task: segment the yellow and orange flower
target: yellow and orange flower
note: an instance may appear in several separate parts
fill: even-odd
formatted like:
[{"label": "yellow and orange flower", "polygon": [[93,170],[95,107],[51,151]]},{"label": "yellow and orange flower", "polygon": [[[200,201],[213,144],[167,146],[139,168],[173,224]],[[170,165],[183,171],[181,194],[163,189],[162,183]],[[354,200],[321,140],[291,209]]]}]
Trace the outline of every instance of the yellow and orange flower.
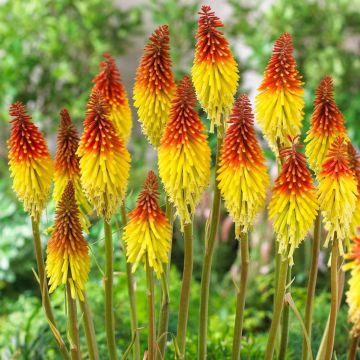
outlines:
[{"label": "yellow and orange flower", "polygon": [[149,37],[149,42],[146,46],[137,71],[134,89],[134,105],[138,110],[138,114],[144,134],[148,137],[149,142],[156,147],[158,147],[168,119],[170,110],[171,102],[175,89],[174,77],[171,69],[171,65],[169,41],[169,32],[167,24],[157,28],[153,34]]},{"label": "yellow and orange flower", "polygon": [[8,143],[9,154],[8,153],[11,176],[13,179],[13,189],[21,202],[23,202],[24,209],[28,212],[35,221],[38,221],[48,199],[53,173],[53,165],[45,139],[37,127],[32,121],[31,117],[27,114],[25,105],[20,102],[11,105],[9,113],[12,117],[11,124],[11,134]]},{"label": "yellow and orange flower", "polygon": [[75,197],[79,207],[79,215],[81,224],[86,233],[91,225],[87,216],[91,211],[91,207],[82,190],[80,179],[80,173],[79,158],[76,153],[78,147],[79,139],[78,132],[71,119],[67,109],[63,109],[60,113],[61,120],[57,138],[57,145],[56,154],[54,162],[54,177],[55,183],[53,196],[56,204],[60,200],[69,180],[72,180],[75,191]]},{"label": "yellow and orange flower", "polygon": [[196,99],[190,78],[186,75],[179,83],[172,105],[170,118],[159,148],[159,173],[167,193],[171,201],[175,204],[182,226],[186,223],[190,223],[196,207],[204,190],[208,184],[210,175],[210,168],[211,154],[207,139],[205,132],[205,128],[195,110]]},{"label": "yellow and orange flower", "polygon": [[83,189],[89,201],[94,206],[98,216],[104,217],[107,222],[111,217],[123,199],[126,191],[130,165],[130,155],[125,146],[123,141],[116,132],[114,124],[110,121],[109,116],[110,111],[108,106],[98,91],[92,94],[87,107],[86,118],[84,122],[84,131],[81,137],[77,153],[80,158],[81,180]]},{"label": "yellow and orange flower", "polygon": [[170,224],[165,214],[161,209],[159,205],[158,181],[154,172],[150,171],[145,182],[144,187],[138,198],[136,207],[129,215],[129,221],[124,230],[124,239],[127,245],[126,248],[127,262],[134,264],[132,271],[134,272],[141,261],[145,262],[147,255],[149,264],[154,270],[158,278],[163,273],[163,264],[168,263],[168,255],[172,233]]},{"label": "yellow and orange flower", "polygon": [[349,165],[351,170],[353,171],[355,179],[357,182],[357,190],[358,192],[356,205],[352,220],[352,225],[351,225],[353,229],[357,229],[355,228],[360,225],[360,156],[353,145],[349,141],[348,143],[348,147]]},{"label": "yellow and orange flower", "polygon": [[349,289],[346,294],[346,300],[349,306],[348,319],[352,325],[351,334],[354,337],[358,337],[360,334],[360,226],[352,237],[352,241],[348,253],[345,257],[349,262],[342,268],[345,270],[351,270],[351,274],[348,282],[349,286]]},{"label": "yellow and orange flower", "polygon": [[109,106],[109,119],[114,123],[117,133],[126,143],[128,140],[131,132],[132,124],[132,117],[126,90],[122,82],[120,74],[115,61],[109,53],[105,53],[104,56],[105,60],[100,63],[100,74],[93,79],[94,86],[92,92],[99,91],[101,94],[104,100]]},{"label": "yellow and orange flower", "polygon": [[281,147],[290,145],[288,136],[293,137],[300,134],[301,125],[303,117],[304,99],[304,90],[302,87],[303,83],[300,74],[296,67],[296,63],[293,54],[293,46],[292,39],[289,33],[285,33],[276,40],[272,54],[264,73],[264,78],[258,90],[260,92],[256,97],[256,118],[271,148],[277,153],[278,142]]},{"label": "yellow and orange flower", "polygon": [[251,106],[248,96],[243,94],[236,100],[231,116],[230,114],[229,125],[222,148],[217,178],[220,191],[225,201],[225,206],[229,212],[235,223],[237,231],[236,236],[239,237],[238,229],[241,227],[246,233],[252,224],[256,215],[265,203],[266,189],[269,184],[269,176],[265,164],[265,160],[261,149],[257,141],[254,126],[254,117],[252,113]]},{"label": "yellow and orange flower", "polygon": [[347,136],[347,132],[344,123],[344,119],[334,100],[333,83],[331,76],[325,76],[321,81],[316,91],[316,95],[314,103],[314,110],[311,119],[311,127],[307,133],[306,141],[306,154],[309,160],[310,167],[311,167],[317,175],[320,171],[329,147],[338,136],[346,138]]},{"label": "yellow and orange flower", "polygon": [[322,166],[322,170],[318,175],[319,184],[318,191],[320,208],[323,212],[324,220],[328,233],[325,242],[325,247],[337,237],[339,246],[340,255],[344,256],[344,244],[346,248],[349,243],[349,237],[351,233],[350,226],[355,208],[357,199],[357,183],[354,174],[349,165],[349,158],[347,150],[347,145],[343,137],[337,137],[329,147],[325,160]]},{"label": "yellow and orange flower", "polygon": [[192,78],[198,100],[206,112],[209,119],[211,121],[210,132],[214,132],[214,126],[226,125],[226,121],[232,108],[239,79],[239,74],[238,67],[230,48],[229,44],[224,35],[224,34],[217,29],[224,26],[220,19],[214,13],[209,6],[204,5],[199,13],[198,28],[196,36],[197,40],[194,60],[192,70]]},{"label": "yellow and orange flower", "polygon": [[280,156],[285,159],[281,172],[275,182],[269,207],[269,218],[275,220],[273,224],[279,244],[279,252],[289,258],[291,266],[293,263],[293,255],[294,251],[304,239],[314,221],[318,211],[318,205],[316,192],[310,172],[306,165],[306,160],[305,155],[297,151],[302,145],[296,143],[299,136],[288,140],[293,144],[289,147],[286,147],[280,150]]},{"label": "yellow and orange flower", "polygon": [[60,284],[70,284],[71,296],[74,300],[77,296],[82,301],[84,300],[83,293],[88,276],[90,267],[90,258],[88,252],[88,245],[83,236],[79,218],[79,212],[75,196],[74,188],[71,180],[69,180],[60,200],[57,204],[54,231],[47,245],[47,258],[46,269],[49,280],[49,293],[53,292]]}]

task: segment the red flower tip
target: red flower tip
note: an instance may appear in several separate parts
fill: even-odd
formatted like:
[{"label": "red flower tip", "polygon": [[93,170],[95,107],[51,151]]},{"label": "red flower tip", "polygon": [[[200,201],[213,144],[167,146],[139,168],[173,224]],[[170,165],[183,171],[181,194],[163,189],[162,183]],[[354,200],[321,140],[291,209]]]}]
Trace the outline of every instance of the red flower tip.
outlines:
[{"label": "red flower tip", "polygon": [[65,108],[60,111],[60,125],[63,129],[67,129],[72,126],[72,122],[68,110]]},{"label": "red flower tip", "polygon": [[291,35],[289,33],[285,32],[284,34],[279,37],[276,41],[274,45],[273,53],[277,55],[281,64],[286,64],[287,61],[289,57],[292,57],[293,51],[293,44]]},{"label": "red flower tip", "polygon": [[110,113],[110,109],[109,106],[102,95],[98,89],[91,94],[88,104],[87,111],[88,115],[90,113],[101,118],[106,117],[108,117]]},{"label": "red flower tip", "polygon": [[245,94],[241,94],[237,99],[235,102],[232,112],[229,119],[229,124],[233,124],[244,125],[252,126],[254,123],[254,115],[253,115],[250,101],[247,95]]},{"label": "red flower tip", "polygon": [[338,136],[330,146],[327,153],[325,161],[322,166],[323,169],[320,174],[325,175],[331,175],[338,176],[344,174],[348,174],[352,173],[349,162],[348,147],[346,143],[344,137]]},{"label": "red flower tip", "polygon": [[179,82],[176,93],[176,98],[181,105],[185,107],[187,107],[194,108],[196,103],[196,98],[192,83],[190,77],[186,74],[180,82]]},{"label": "red flower tip", "polygon": [[[66,209],[74,208],[78,205],[76,205],[75,196],[75,192],[72,180],[68,180],[68,182],[63,193],[61,200],[63,208]],[[77,214],[77,207],[75,212],[74,210],[74,213]]]},{"label": "red flower tip", "polygon": [[148,173],[148,175],[144,184],[144,191],[148,192],[146,193],[149,194],[154,194],[157,198],[158,194],[158,183],[157,178],[155,174],[151,169]]},{"label": "red flower tip", "polygon": [[321,81],[316,91],[316,94],[315,105],[325,102],[334,102],[334,97],[333,80],[331,76],[327,75]]},{"label": "red flower tip", "polygon": [[357,151],[355,147],[353,146],[351,142],[348,142],[348,149],[349,162],[349,166],[353,171],[357,179],[359,179],[359,188],[360,186],[360,155]]},{"label": "red flower tip", "polygon": [[202,26],[205,31],[206,29],[208,33],[210,33],[214,31],[218,31],[215,29],[218,27],[222,27],[224,26],[221,20],[216,16],[214,11],[212,11],[210,6],[208,5],[202,5],[201,10],[198,14],[200,15],[199,22],[199,26]]},{"label": "red flower tip", "polygon": [[31,117],[27,114],[26,107],[21,101],[18,101],[10,106],[9,113],[13,118],[10,122],[13,123],[19,122],[20,123],[27,122],[31,122]]},{"label": "red flower tip", "polygon": [[100,74],[96,76],[93,80],[93,83],[97,84],[99,88],[107,88],[107,85],[111,85],[114,83],[120,83],[121,81],[120,74],[115,61],[111,54],[109,53],[104,53],[103,56],[105,60],[100,63],[100,70],[101,70]]}]

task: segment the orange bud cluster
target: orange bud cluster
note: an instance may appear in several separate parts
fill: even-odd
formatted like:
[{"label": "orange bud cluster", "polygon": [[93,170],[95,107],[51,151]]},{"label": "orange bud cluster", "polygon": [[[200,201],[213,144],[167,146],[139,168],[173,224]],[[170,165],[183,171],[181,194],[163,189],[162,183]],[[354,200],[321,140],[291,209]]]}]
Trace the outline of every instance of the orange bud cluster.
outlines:
[{"label": "orange bud cluster", "polygon": [[349,168],[353,171],[355,179],[357,182],[357,193],[358,191],[356,206],[353,216],[352,223],[351,225],[353,229],[357,229],[355,228],[360,225],[360,155],[356,150],[354,146],[349,142],[348,143]]},{"label": "orange bud cluster", "polygon": [[98,215],[105,218],[108,221],[123,199],[125,194],[129,174],[130,162],[130,155],[124,145],[123,141],[118,135],[113,124],[109,118],[109,107],[101,95],[98,91],[91,95],[88,105],[86,116],[84,123],[84,131],[79,144],[78,153],[80,158],[81,182],[85,193],[89,200],[93,205]]},{"label": "orange bud cluster", "polygon": [[168,255],[172,233],[170,224],[165,214],[161,209],[159,205],[158,181],[154,172],[150,171],[145,182],[143,190],[139,195],[136,207],[129,215],[129,221],[124,230],[124,239],[127,245],[127,261],[134,264],[133,271],[135,271],[138,263],[145,260],[146,255],[148,258],[149,264],[154,270],[159,278],[163,270],[163,263],[168,263]]},{"label": "orange bud cluster", "polygon": [[55,184],[53,197],[56,203],[60,200],[68,182],[68,180],[72,180],[75,191],[76,200],[79,206],[80,214],[80,220],[83,228],[86,232],[90,225],[89,221],[86,214],[91,212],[91,207],[86,198],[82,190],[80,180],[80,173],[79,158],[76,153],[78,148],[79,138],[77,130],[70,117],[68,110],[64,109],[60,112],[61,120],[57,138],[57,145],[56,154],[54,162],[54,176]]},{"label": "orange bud cluster", "polygon": [[71,291],[71,297],[75,299],[77,297],[82,301],[84,300],[83,293],[88,276],[90,267],[90,258],[88,252],[88,245],[82,234],[77,203],[75,197],[75,191],[72,183],[70,179],[56,208],[56,214],[54,227],[54,231],[47,245],[47,261],[46,268],[49,281],[49,293],[53,292],[60,284],[65,284],[69,283]]},{"label": "orange bud cluster", "polygon": [[289,33],[285,33],[276,40],[271,57],[269,61],[264,74],[264,78],[259,88],[259,93],[256,98],[256,108],[257,120],[262,129],[264,135],[272,149],[276,150],[279,142],[281,146],[289,144],[289,136],[293,137],[300,134],[301,125],[303,116],[304,98],[303,99],[304,90],[302,87],[303,83],[300,74],[296,67],[296,63],[293,54],[293,46],[292,39]]},{"label": "orange bud cluster", "polygon": [[344,123],[344,118],[337,106],[334,98],[333,81],[330,76],[325,76],[321,81],[316,91],[316,96],[314,102],[314,110],[311,119],[311,127],[304,142],[307,142],[306,150],[306,154],[309,160],[310,165],[316,174],[320,171],[329,147],[338,136],[346,137],[347,132]]},{"label": "orange bud cluster", "polygon": [[13,189],[24,206],[25,210],[31,215],[34,220],[38,221],[41,213],[46,205],[52,180],[53,166],[46,142],[43,136],[31,119],[31,117],[27,114],[25,106],[21,102],[17,102],[10,107],[10,114],[13,118],[11,121],[11,135],[8,141],[9,155],[8,153],[11,176],[13,179]]},{"label": "orange bud cluster", "polygon": [[143,131],[148,138],[151,144],[158,147],[168,119],[172,98],[175,88],[174,76],[171,70],[171,65],[169,41],[169,32],[167,24],[157,28],[153,34],[149,37],[149,42],[146,46],[136,74],[136,79],[134,89],[134,105],[138,110],[139,119],[142,125]]},{"label": "orange bud cluster", "polygon": [[94,92],[99,91],[101,94],[104,100],[109,106],[109,118],[114,124],[118,134],[126,143],[131,132],[132,123],[131,114],[131,110],[128,101],[126,90],[121,80],[121,77],[115,61],[109,52],[103,55],[105,60],[100,63],[100,74],[93,79],[94,86],[92,91]]}]

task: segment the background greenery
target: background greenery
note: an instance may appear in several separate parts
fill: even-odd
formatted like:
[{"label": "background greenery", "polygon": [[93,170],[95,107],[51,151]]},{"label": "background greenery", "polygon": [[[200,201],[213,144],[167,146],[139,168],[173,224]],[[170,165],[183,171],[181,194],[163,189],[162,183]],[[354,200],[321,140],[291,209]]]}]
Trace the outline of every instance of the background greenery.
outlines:
[{"label": "background greenery", "polygon": [[[155,25],[166,23],[170,25],[172,58],[177,79],[190,70],[193,54],[197,15],[201,1],[153,0],[121,10],[109,0],[74,1],[70,0],[7,0],[0,2],[0,128],[0,357],[6,359],[54,359],[58,358],[40,307],[38,289],[31,269],[35,266],[32,244],[30,222],[12,192],[7,165],[6,140],[9,134],[8,109],[10,103],[18,99],[26,102],[34,119],[45,133],[53,150],[59,110],[66,105],[80,128],[92,79],[97,72],[102,53],[108,51],[121,60],[139,38],[143,43]],[[216,2],[218,7],[224,6],[229,12],[225,22],[225,31],[238,58],[242,82],[240,91],[254,91],[269,57],[274,40],[284,31],[289,31],[294,39],[297,61],[305,82],[306,114],[303,134],[307,131],[316,85],[326,73],[334,77],[337,103],[345,115],[350,136],[356,146],[360,144],[360,5],[359,0],[316,1],[278,0],[264,2],[254,1],[225,0]],[[263,352],[271,315],[273,288],[273,240],[270,227],[263,212],[259,218],[251,239],[252,269],[245,318],[243,359],[259,359]],[[231,222],[223,210],[221,222],[220,242],[216,252],[211,291],[210,318],[209,359],[227,359],[230,353],[235,304],[235,286],[238,276],[237,242],[233,239]],[[94,219],[89,238],[93,263],[88,289],[94,313],[102,358],[106,358],[105,337],[102,315],[103,295],[99,289],[102,283],[103,255],[103,236],[101,223]],[[192,360],[196,351],[199,295],[199,282],[203,249],[203,230],[209,211],[209,193],[207,192],[198,210],[195,229],[195,264],[190,311],[188,356]],[[124,351],[130,340],[130,325],[124,269],[125,258],[119,248],[120,231],[114,223],[114,240],[116,247],[116,309],[117,337],[120,349]],[[148,167],[155,167],[155,158],[136,126],[130,145],[132,156],[132,168],[127,208],[132,208]],[[314,316],[313,349],[317,349],[329,309],[329,284],[326,263],[329,254],[325,250],[321,257]],[[292,294],[299,311],[303,312],[306,293],[306,279],[309,266],[310,241],[306,241],[297,253]],[[176,327],[177,302],[179,298],[183,243],[177,226],[174,236],[173,264],[171,275],[171,308],[170,331],[174,334]],[[141,333],[143,350],[146,342],[146,307],[144,270],[140,269],[136,274],[140,325],[145,327]],[[345,303],[341,309],[336,340],[337,359],[345,359],[348,328]],[[301,348],[300,325],[292,315],[288,359],[298,359]],[[53,296],[56,306],[56,314],[65,332],[64,303],[63,291],[59,288]],[[43,231],[52,224],[54,210],[51,202],[42,220]],[[268,150],[271,175],[276,174],[271,156]],[[174,358],[171,345],[168,358]],[[211,135],[210,142],[214,148],[215,140]],[[44,233],[44,246],[48,238]]]}]

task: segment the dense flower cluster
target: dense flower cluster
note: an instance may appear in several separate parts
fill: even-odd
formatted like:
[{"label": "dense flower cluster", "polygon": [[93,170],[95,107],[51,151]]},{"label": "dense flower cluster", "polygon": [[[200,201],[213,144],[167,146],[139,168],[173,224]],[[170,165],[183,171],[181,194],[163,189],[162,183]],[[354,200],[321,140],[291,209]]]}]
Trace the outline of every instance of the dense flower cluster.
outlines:
[{"label": "dense flower cluster", "polygon": [[293,48],[292,39],[289,33],[285,33],[277,39],[274,46],[272,55],[269,61],[264,74],[264,78],[259,88],[259,93],[256,98],[256,114],[257,120],[271,148],[276,151],[278,146],[289,145],[288,136],[293,137],[300,134],[301,125],[303,116],[304,98],[304,93],[303,84],[293,56]]},{"label": "dense flower cluster", "polygon": [[307,134],[305,141],[307,143],[306,150],[306,154],[309,160],[310,167],[314,170],[317,175],[320,172],[329,147],[338,136],[346,137],[347,132],[344,123],[344,119],[334,100],[333,83],[331,76],[325,76],[320,83],[316,91],[316,95],[314,103],[314,110],[311,119],[311,127]]},{"label": "dense flower cluster", "polygon": [[349,167],[353,172],[355,179],[357,182],[357,192],[358,192],[356,205],[352,220],[352,229],[356,229],[358,225],[359,227],[360,221],[360,156],[353,145],[349,142],[348,145]]},{"label": "dense flower cluster", "polygon": [[85,231],[89,231],[90,223],[87,216],[92,210],[90,205],[82,189],[80,179],[80,173],[79,158],[76,154],[78,148],[79,138],[77,130],[71,119],[68,110],[64,109],[60,112],[61,120],[57,138],[57,145],[56,154],[54,162],[54,177],[55,183],[53,196],[56,204],[60,200],[69,180],[71,180],[75,191],[75,197],[79,207],[80,215],[79,215],[81,224]]},{"label": "dense flower cluster", "polygon": [[10,107],[11,125],[11,135],[8,143],[9,153],[8,153],[11,176],[13,179],[13,189],[21,202],[23,202],[24,209],[31,215],[34,220],[38,221],[48,199],[53,173],[53,164],[48,149],[47,144],[43,136],[31,119],[31,117],[27,114],[25,106],[21,102],[17,102]]},{"label": "dense flower cluster", "polygon": [[182,224],[186,223],[190,223],[196,207],[205,188],[208,184],[210,175],[210,150],[205,133],[205,128],[195,110],[195,94],[189,77],[185,76],[178,86],[172,105],[170,117],[159,150],[159,173],[164,185],[165,189],[171,200],[175,205]]},{"label": "dense flower cluster", "polygon": [[229,44],[224,35],[224,34],[217,29],[224,26],[209,6],[204,5],[199,13],[198,30],[196,36],[197,41],[196,45],[194,62],[192,69],[192,78],[198,100],[206,112],[208,117],[211,121],[210,132],[214,132],[214,126],[218,126],[225,122],[230,113],[238,83],[239,77],[237,64],[231,52]]},{"label": "dense flower cluster", "polygon": [[98,215],[109,221],[124,197],[127,186],[130,166],[130,155],[124,145],[123,141],[118,135],[113,124],[109,118],[109,108],[98,90],[91,95],[87,109],[86,118],[84,122],[84,131],[82,135],[77,153],[80,158],[81,180],[83,189],[87,197],[94,207]]},{"label": "dense flower cluster", "polygon": [[351,232],[350,226],[357,199],[357,183],[355,179],[354,174],[349,165],[349,158],[347,150],[347,145],[344,138],[338,136],[330,146],[322,166],[322,170],[318,176],[319,182],[318,191],[320,208],[323,212],[324,218],[328,233],[325,243],[326,246],[337,238],[339,245],[340,256],[344,254],[344,245],[348,245]]},{"label": "dense flower cluster", "polygon": [[313,183],[310,172],[306,165],[306,159],[304,155],[297,150],[302,146],[296,143],[297,137],[288,139],[293,144],[289,147],[286,147],[280,150],[280,156],[285,159],[281,172],[275,182],[269,207],[269,215],[270,219],[274,219],[274,227],[279,245],[279,252],[289,257],[291,265],[293,263],[293,255],[294,251],[303,240],[310,229],[314,221],[317,214],[318,206],[316,195],[316,190]]},{"label": "dense flower cluster", "polygon": [[169,33],[167,24],[156,29],[154,33],[149,37],[149,42],[146,46],[136,74],[136,79],[134,89],[134,105],[138,110],[139,119],[142,125],[143,132],[148,138],[151,144],[158,148],[166,124],[168,120],[172,98],[175,90],[174,76],[171,70],[171,64],[169,42]]},{"label": "dense flower cluster", "polygon": [[159,278],[163,270],[163,264],[168,262],[168,256],[171,238],[171,227],[169,222],[164,213],[161,209],[158,202],[159,198],[158,188],[158,184],[155,173],[150,171],[145,182],[143,190],[139,195],[136,208],[129,214],[129,223],[125,226],[123,238],[127,245],[127,262],[134,264],[133,271],[135,271],[139,262],[144,261],[146,256],[148,256],[149,266],[153,268]]},{"label": "dense flower cluster", "polygon": [[132,126],[131,110],[129,105],[126,91],[121,79],[120,74],[115,61],[109,53],[105,53],[104,56],[105,60],[100,63],[100,74],[93,79],[94,86],[92,92],[100,91],[102,97],[109,107],[109,118],[114,124],[118,134],[126,143],[130,135]]},{"label": "dense flower cluster", "polygon": [[57,206],[54,227],[54,231],[47,245],[47,261],[46,265],[47,275],[49,279],[50,293],[54,291],[60,284],[70,284],[71,296],[74,300],[77,296],[82,302],[84,300],[83,293],[88,276],[90,267],[90,258],[88,252],[88,245],[82,234],[82,231],[79,219],[79,213],[73,185],[70,179]]},{"label": "dense flower cluster", "polygon": [[[225,201],[225,205],[237,227],[242,226],[244,233],[251,226],[257,213],[265,203],[266,190],[269,184],[269,177],[266,170],[265,161],[262,151],[257,141],[254,126],[254,119],[249,98],[245,94],[240,96],[235,103],[232,113],[229,120],[229,125],[221,152],[220,164],[218,171],[217,179],[219,183],[219,188]],[[237,237],[241,234],[237,233]]]}]

